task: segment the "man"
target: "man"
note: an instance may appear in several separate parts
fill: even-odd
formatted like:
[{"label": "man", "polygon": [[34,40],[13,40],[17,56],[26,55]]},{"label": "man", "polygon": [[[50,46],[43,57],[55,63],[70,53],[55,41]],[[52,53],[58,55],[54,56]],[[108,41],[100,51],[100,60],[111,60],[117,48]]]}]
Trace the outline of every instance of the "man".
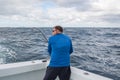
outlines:
[{"label": "man", "polygon": [[51,57],[49,65],[48,65],[44,79],[45,80],[55,80],[57,76],[58,76],[60,80],[70,80],[70,76],[71,72],[70,67],[70,55],[73,51],[71,39],[67,36],[63,34],[63,28],[60,26],[55,26],[53,29],[53,33],[52,31],[53,36],[50,37],[48,43],[48,51]]}]

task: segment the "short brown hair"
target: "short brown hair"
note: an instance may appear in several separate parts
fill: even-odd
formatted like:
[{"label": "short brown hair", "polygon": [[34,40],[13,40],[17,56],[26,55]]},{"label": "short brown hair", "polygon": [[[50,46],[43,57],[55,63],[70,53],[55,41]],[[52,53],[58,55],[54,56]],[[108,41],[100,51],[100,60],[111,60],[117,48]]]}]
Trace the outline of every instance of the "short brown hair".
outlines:
[{"label": "short brown hair", "polygon": [[63,28],[60,26],[58,25],[54,27],[56,29],[60,31],[61,32],[63,32]]}]

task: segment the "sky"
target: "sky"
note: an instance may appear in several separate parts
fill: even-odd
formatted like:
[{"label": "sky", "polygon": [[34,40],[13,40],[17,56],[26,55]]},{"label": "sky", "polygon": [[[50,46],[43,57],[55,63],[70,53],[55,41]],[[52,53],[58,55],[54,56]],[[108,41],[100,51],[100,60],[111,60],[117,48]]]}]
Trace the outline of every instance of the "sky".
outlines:
[{"label": "sky", "polygon": [[56,25],[60,25],[66,27],[120,27],[120,0],[0,0],[0,27],[52,27]]}]

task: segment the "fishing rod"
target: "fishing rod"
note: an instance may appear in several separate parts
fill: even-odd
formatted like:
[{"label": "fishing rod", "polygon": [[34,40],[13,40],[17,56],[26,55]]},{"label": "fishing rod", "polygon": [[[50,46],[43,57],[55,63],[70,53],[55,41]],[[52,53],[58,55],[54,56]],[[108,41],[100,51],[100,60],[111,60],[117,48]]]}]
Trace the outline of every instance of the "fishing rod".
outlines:
[{"label": "fishing rod", "polygon": [[42,35],[46,41],[44,42],[48,42],[48,40],[44,33],[40,30],[40,31]]},{"label": "fishing rod", "polygon": [[[44,33],[40,30],[41,33],[44,38],[46,43],[48,43],[48,39]],[[50,56],[47,56],[47,58],[42,60],[44,62],[48,62],[46,61],[50,60]]]}]

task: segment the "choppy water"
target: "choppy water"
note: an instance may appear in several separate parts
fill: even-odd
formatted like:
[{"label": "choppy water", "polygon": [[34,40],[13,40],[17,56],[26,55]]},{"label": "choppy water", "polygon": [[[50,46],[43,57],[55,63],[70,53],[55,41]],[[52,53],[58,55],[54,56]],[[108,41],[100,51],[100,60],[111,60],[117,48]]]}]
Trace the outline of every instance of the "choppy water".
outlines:
[{"label": "choppy water", "polygon": [[[89,71],[105,76],[112,78],[115,80],[120,80],[120,28],[64,28],[65,32],[64,33],[70,36],[73,42],[74,52],[71,56],[71,65],[85,70]],[[44,32],[44,33],[48,38],[51,34],[51,28],[0,28],[0,63],[7,63],[16,62],[33,60],[46,58],[48,56],[47,49],[47,44],[44,37],[42,35],[40,31]]]}]

